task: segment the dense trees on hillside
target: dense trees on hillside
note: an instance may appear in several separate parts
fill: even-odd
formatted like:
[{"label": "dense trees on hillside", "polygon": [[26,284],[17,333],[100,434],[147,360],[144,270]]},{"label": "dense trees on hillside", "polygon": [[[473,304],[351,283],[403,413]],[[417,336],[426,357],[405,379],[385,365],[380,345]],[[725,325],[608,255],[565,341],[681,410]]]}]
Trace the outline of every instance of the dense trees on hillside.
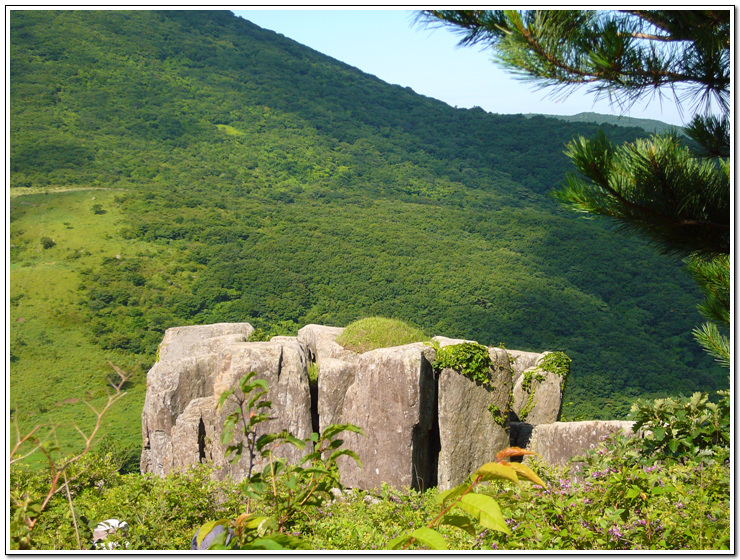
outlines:
[{"label": "dense trees on hillside", "polygon": [[[126,218],[117,231],[136,248],[118,258],[102,257],[79,274],[78,309],[91,338],[106,349],[153,357],[165,327],[220,321],[248,321],[267,329],[277,323],[286,331],[311,321],[343,326],[362,316],[387,315],[413,322],[430,332],[522,349],[566,351],[575,361],[566,399],[575,402],[565,413],[590,417],[623,416],[635,396],[723,387],[722,374],[690,339],[699,295],[689,276],[640,240],[568,213],[543,194],[562,181],[568,161],[562,150],[574,135],[596,136],[597,125],[456,109],[378,80],[228,14],[184,12],[17,12],[11,14],[11,190],[61,186],[117,188],[117,203]],[[23,225],[25,207],[14,205],[12,217],[15,234],[14,264],[35,259]],[[606,125],[602,128],[613,142],[634,141],[643,131]],[[22,351],[12,374],[24,371]]]},{"label": "dense trees on hillside", "polygon": [[[578,210],[613,218],[624,228],[646,236],[665,252],[685,257],[694,276],[710,297],[710,308],[723,303],[727,311],[718,319],[716,313],[705,313],[716,325],[705,325],[697,335],[698,340],[729,365],[729,341],[718,332],[716,324],[729,329],[729,297],[717,297],[717,291],[729,294],[730,212],[730,138],[729,133],[730,37],[730,10],[652,10],[612,12],[559,10],[427,11],[420,14],[425,21],[442,21],[463,33],[462,44],[484,43],[492,48],[497,61],[508,69],[543,86],[552,86],[564,92],[582,86],[625,107],[644,97],[670,91],[678,104],[696,113],[685,131],[696,143],[693,153],[675,134],[658,135],[617,148],[602,135],[596,139],[579,138],[569,144],[567,154],[581,175],[570,174],[565,187],[556,192],[557,197]],[[712,106],[718,108],[719,116],[712,114]]]}]

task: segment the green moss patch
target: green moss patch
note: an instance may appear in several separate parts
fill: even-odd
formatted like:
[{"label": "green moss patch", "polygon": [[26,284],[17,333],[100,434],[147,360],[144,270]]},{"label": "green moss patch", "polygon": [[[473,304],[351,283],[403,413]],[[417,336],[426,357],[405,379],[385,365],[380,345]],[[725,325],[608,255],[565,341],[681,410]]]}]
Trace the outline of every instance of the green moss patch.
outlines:
[{"label": "green moss patch", "polygon": [[369,317],[354,322],[347,326],[335,341],[346,349],[361,353],[380,348],[384,348],[425,341],[430,339],[422,330],[399,320],[380,317]]}]

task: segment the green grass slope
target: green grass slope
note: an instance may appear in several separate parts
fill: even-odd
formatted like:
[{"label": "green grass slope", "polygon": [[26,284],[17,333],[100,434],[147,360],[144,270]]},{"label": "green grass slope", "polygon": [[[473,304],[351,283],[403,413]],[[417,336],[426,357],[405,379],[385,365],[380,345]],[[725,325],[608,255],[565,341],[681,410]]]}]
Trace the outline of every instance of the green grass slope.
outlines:
[{"label": "green grass slope", "polygon": [[[73,435],[71,423],[86,418],[83,397],[103,398],[109,360],[134,373],[124,402],[108,426],[110,437],[124,445],[138,441],[146,373],[166,327],[222,321],[249,321],[260,328],[288,333],[309,322],[343,326],[365,316],[392,317],[417,325],[431,336],[438,334],[526,350],[562,350],[574,359],[564,410],[569,417],[614,418],[625,415],[634,397],[722,388],[728,380],[692,340],[690,331],[701,320],[695,308],[701,296],[677,262],[661,256],[641,240],[616,232],[612,225],[565,211],[546,196],[570,168],[561,150],[572,136],[596,134],[597,125],[489,114],[481,110],[459,110],[375,78],[225,12],[13,11],[10,16],[11,210],[10,232],[11,410],[25,427],[37,421],[59,420],[65,443]],[[603,125],[616,142],[630,140],[643,133],[638,129]]]}]

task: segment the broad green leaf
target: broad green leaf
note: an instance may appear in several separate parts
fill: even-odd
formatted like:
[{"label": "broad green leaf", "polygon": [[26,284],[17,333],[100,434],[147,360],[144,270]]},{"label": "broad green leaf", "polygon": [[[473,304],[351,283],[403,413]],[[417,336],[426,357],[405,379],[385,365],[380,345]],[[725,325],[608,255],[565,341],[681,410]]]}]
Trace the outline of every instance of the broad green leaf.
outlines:
[{"label": "broad green leaf", "polygon": [[526,465],[522,463],[507,463],[507,466],[515,470],[520,478],[522,477],[530,481],[543,487],[543,489],[546,485],[538,476],[533,470]]},{"label": "broad green leaf", "polygon": [[[251,482],[249,485],[250,489],[257,493],[259,495],[264,494],[268,487],[268,484],[264,482],[260,482],[254,481],[256,482]],[[269,471],[269,465],[268,467],[268,473]]]},{"label": "broad green leaf", "polygon": [[270,419],[269,415],[265,413],[257,413],[250,416],[248,424],[248,427],[251,428],[255,425],[266,421]]},{"label": "broad green leaf", "polygon": [[219,399],[217,407],[218,411],[220,411],[223,405],[223,404],[229,396],[233,394],[233,389],[229,389],[231,390],[224,391],[221,395]]},{"label": "broad green leaf", "polygon": [[343,445],[344,441],[344,440],[340,439],[336,439],[332,441],[329,444],[326,449],[328,450],[335,449]]},{"label": "broad green leaf", "polygon": [[[253,408],[256,402],[261,398],[269,392],[265,390],[262,390],[257,393],[253,395],[252,395],[247,404],[247,409],[249,409]],[[267,402],[269,401],[264,401]]]},{"label": "broad green leaf", "polygon": [[661,427],[657,427],[653,429],[653,434],[658,441],[662,441],[664,439],[665,435],[665,429]]},{"label": "broad green leaf", "polygon": [[228,446],[225,455],[227,458],[231,453],[235,454],[228,460],[232,464],[236,462],[241,458],[243,451],[243,445],[241,442],[232,446]]},{"label": "broad green leaf", "polygon": [[412,538],[410,534],[404,534],[390,541],[387,545],[387,550],[397,550],[402,548],[405,544],[409,542]]},{"label": "broad green leaf", "polygon": [[279,438],[279,434],[273,433],[267,433],[269,434],[264,434],[259,437],[256,442],[255,446],[258,451],[262,451],[265,446]]},{"label": "broad green leaf", "polygon": [[268,388],[267,382],[263,379],[256,379],[250,382],[251,378],[243,377],[239,383],[239,387],[245,395],[249,394],[252,391],[260,387],[266,392]]},{"label": "broad green leaf", "polygon": [[307,467],[309,468],[305,468],[302,472],[307,475],[310,474],[329,474],[330,471],[324,468],[320,467]]},{"label": "broad green leaf", "polygon": [[229,519],[218,519],[220,520],[211,521],[206,523],[200,527],[197,534],[196,541],[199,547],[205,537],[218,525],[223,525],[226,527],[229,523]]},{"label": "broad green leaf", "polygon": [[504,520],[503,516],[497,503],[491,497],[481,494],[467,494],[461,497],[459,501],[455,503],[455,507],[457,507],[476,518],[481,525],[487,528],[509,534],[511,534]]},{"label": "broad green leaf", "polygon": [[361,461],[357,453],[351,450],[347,449],[342,449],[331,454],[330,459],[331,461],[335,461],[337,457],[345,455],[350,457],[354,459],[358,466],[361,467]]},{"label": "broad green leaf", "polygon": [[424,527],[417,529],[411,533],[411,536],[415,538],[419,543],[433,550],[447,550],[448,548],[446,542],[440,533],[432,529]]},{"label": "broad green leaf", "polygon": [[304,449],[306,444],[305,441],[295,437],[292,435],[285,432],[281,434],[280,438],[286,443],[292,444],[300,449]]},{"label": "broad green leaf", "polygon": [[438,494],[435,498],[435,501],[439,504],[444,504],[448,501],[456,498],[465,492],[469,488],[469,484],[463,484]]},{"label": "broad green leaf", "polygon": [[285,548],[274,540],[268,537],[256,539],[250,543],[250,548],[256,549],[273,550],[282,550]]},{"label": "broad green leaf", "polygon": [[232,440],[236,422],[237,420],[232,416],[234,415],[229,415],[225,420],[223,429],[221,435],[221,443],[224,445],[228,445]]},{"label": "broad green leaf", "polygon": [[293,491],[295,491],[297,487],[298,481],[298,477],[294,475],[289,475],[285,480],[284,482],[287,488]]},{"label": "broad green leaf", "polygon": [[452,526],[462,529],[474,537],[478,534],[477,533],[475,526],[467,516],[449,514],[445,514],[439,523]]},{"label": "broad green leaf", "polygon": [[306,541],[297,537],[291,535],[279,534],[273,534],[275,535],[270,535],[270,539],[280,545],[285,549],[296,550],[296,549],[309,550],[312,548]]},{"label": "broad green leaf", "polygon": [[323,431],[322,436],[323,439],[330,439],[334,436],[344,431],[349,431],[364,435],[364,431],[359,427],[352,424],[331,424]]},{"label": "broad green leaf", "polygon": [[517,473],[514,469],[507,465],[500,463],[490,462],[492,463],[487,463],[480,467],[472,476],[475,479],[480,476],[482,481],[488,481],[498,479],[507,479],[519,484]]}]

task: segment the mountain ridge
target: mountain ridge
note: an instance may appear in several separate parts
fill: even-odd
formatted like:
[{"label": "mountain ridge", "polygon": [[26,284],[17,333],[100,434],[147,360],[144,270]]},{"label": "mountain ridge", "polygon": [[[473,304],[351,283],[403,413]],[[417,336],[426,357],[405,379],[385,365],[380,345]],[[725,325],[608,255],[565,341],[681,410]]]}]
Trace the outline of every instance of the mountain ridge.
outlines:
[{"label": "mountain ridge", "polygon": [[[283,335],[307,323],[344,325],[364,315],[394,315],[438,334],[533,350],[564,350],[575,359],[566,398],[571,416],[613,418],[623,416],[636,396],[723,387],[722,375],[691,339],[700,294],[674,261],[602,220],[585,220],[559,206],[545,194],[562,180],[568,165],[562,146],[575,135],[594,135],[600,126],[543,119],[490,114],[480,109],[458,109],[383,81],[225,12],[13,12],[11,16],[11,190],[30,193],[11,198],[11,352],[11,403],[32,389],[39,406],[51,410],[59,396],[42,382],[48,369],[68,362],[69,349],[48,334],[58,327],[86,335],[98,378],[104,377],[106,355],[140,370],[132,386],[141,389],[165,327],[242,320]],[[55,291],[51,302],[27,287],[63,265],[74,288]],[[643,135],[637,128],[601,126],[617,142]],[[52,186],[111,190],[44,195],[29,194]],[[59,358],[41,363],[31,348],[52,344]],[[93,381],[70,381],[70,385],[87,389]],[[55,245],[39,246],[45,236]]]}]

